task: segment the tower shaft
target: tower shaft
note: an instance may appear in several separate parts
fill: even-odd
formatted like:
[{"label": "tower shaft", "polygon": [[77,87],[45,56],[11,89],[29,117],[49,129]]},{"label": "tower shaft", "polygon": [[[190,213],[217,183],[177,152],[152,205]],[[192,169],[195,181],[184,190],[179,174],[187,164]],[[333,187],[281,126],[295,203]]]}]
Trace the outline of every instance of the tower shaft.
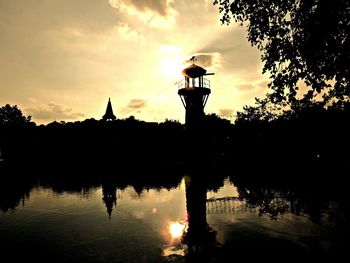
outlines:
[{"label": "tower shaft", "polygon": [[205,115],[204,112],[204,108],[207,100],[210,93],[210,89],[206,88],[195,88],[191,89],[180,89],[179,92],[178,92],[181,98],[185,108],[186,112],[185,118],[186,126],[190,127],[199,126],[201,122],[202,122]]}]

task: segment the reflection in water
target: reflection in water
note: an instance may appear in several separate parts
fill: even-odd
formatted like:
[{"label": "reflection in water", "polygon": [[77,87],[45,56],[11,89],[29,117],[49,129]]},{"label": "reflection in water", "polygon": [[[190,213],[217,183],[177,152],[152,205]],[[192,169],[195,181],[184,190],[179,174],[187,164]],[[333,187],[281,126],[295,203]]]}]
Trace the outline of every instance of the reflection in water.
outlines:
[{"label": "reflection in water", "polygon": [[188,228],[186,233],[184,233],[183,240],[188,245],[188,254],[194,253],[199,251],[204,252],[211,245],[215,244],[215,232],[212,231],[207,222],[206,217],[207,186],[203,180],[199,175],[192,176],[185,176],[186,192],[186,204],[187,210]]},{"label": "reflection in water", "polygon": [[208,187],[201,177],[197,175],[187,176],[184,177],[185,185],[186,204],[187,216],[187,224],[183,221],[170,222],[168,226],[169,232],[171,236],[170,244],[163,247],[163,256],[167,257],[180,256],[186,256],[189,261],[203,261],[206,256],[215,248],[216,244],[215,232],[208,225],[206,218],[207,196],[207,191]]},{"label": "reflection in water", "polygon": [[107,209],[107,214],[108,212],[109,219],[111,219],[112,211],[113,211],[113,207],[116,207],[117,203],[117,197],[116,193],[117,191],[117,187],[115,183],[111,181],[107,181],[102,184],[103,203],[104,202]]},{"label": "reflection in water", "polygon": [[199,175],[193,175],[184,177],[185,189],[187,222],[179,220],[177,221],[170,221],[167,226],[171,238],[168,240],[168,244],[163,247],[163,256],[167,257],[182,256],[186,256],[188,260],[201,260],[212,251],[212,250],[216,245],[215,233],[209,226],[206,219],[207,195],[208,186]]},{"label": "reflection in water", "polygon": [[4,161],[3,154],[2,155],[2,150],[0,147],[0,163]]},{"label": "reflection in water", "polygon": [[220,198],[213,198],[207,199],[207,215],[216,214],[221,214],[226,215],[230,214],[235,215],[242,213],[246,213],[248,212],[252,213],[256,213],[257,209],[243,200],[237,197],[222,197]]},{"label": "reflection in water", "polygon": [[167,258],[172,258],[177,256],[181,256],[182,257],[186,255],[186,253],[187,247],[180,243],[175,244],[177,245],[167,245],[163,246],[162,256],[166,257]]},{"label": "reflection in water", "polygon": [[169,232],[171,235],[172,239],[176,239],[181,237],[185,231],[186,225],[184,221],[179,221],[181,222],[171,222],[169,226]]},{"label": "reflection in water", "polygon": [[177,256],[186,256],[187,246],[181,242],[181,238],[186,230],[187,230],[187,227],[186,222],[182,221],[179,221],[175,222],[169,222],[168,226],[167,227],[171,238],[168,242],[168,244],[163,246],[162,256],[171,258]]},{"label": "reflection in water", "polygon": [[[3,248],[14,252],[18,249],[25,249],[29,254],[28,258],[35,258],[34,252],[30,252],[26,247],[45,247],[49,254],[71,255],[70,263],[90,258],[92,252],[96,261],[111,261],[137,262],[146,255],[148,262],[160,262],[164,260],[185,260],[189,262],[205,262],[209,260],[219,262],[233,251],[240,256],[254,252],[262,254],[277,251],[298,255],[333,255],[345,251],[349,229],[349,210],[348,202],[344,202],[340,190],[335,196],[333,191],[314,190],[309,187],[301,189],[271,187],[248,182],[232,176],[225,182],[214,173],[210,176],[193,172],[180,183],[182,176],[166,178],[163,174],[157,177],[128,175],[128,176],[93,177],[75,175],[75,177],[52,176],[42,177],[1,177],[0,207],[4,212],[0,214],[0,234],[3,239],[8,241]],[[80,198],[85,192],[89,192],[88,198]],[[13,214],[6,211],[17,209]],[[108,215],[110,224],[105,224]],[[103,258],[106,254],[110,255],[109,259]],[[22,199],[27,202],[20,206]]]}]

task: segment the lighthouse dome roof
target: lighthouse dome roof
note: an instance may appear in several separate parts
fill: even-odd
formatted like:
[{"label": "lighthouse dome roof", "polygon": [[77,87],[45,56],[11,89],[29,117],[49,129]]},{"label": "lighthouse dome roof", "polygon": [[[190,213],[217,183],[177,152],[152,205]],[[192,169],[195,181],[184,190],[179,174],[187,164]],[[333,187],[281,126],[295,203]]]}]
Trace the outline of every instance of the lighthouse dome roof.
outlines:
[{"label": "lighthouse dome roof", "polygon": [[203,68],[193,63],[193,64],[184,69],[183,68],[182,74],[187,77],[191,78],[195,78],[200,77],[206,74],[207,71]]}]

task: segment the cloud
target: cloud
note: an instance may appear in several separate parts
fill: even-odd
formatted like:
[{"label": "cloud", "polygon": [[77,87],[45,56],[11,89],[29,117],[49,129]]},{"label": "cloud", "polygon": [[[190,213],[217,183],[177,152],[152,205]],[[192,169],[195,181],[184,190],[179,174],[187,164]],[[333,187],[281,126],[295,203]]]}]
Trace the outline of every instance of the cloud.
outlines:
[{"label": "cloud", "polygon": [[171,1],[167,0],[119,0],[120,1],[116,0],[110,2],[121,5],[129,6],[133,7],[141,12],[150,11],[154,12],[162,16],[166,16],[170,7],[170,5]]},{"label": "cloud", "polygon": [[39,30],[44,31],[48,29],[59,28],[70,26],[81,28],[83,28],[88,31],[98,32],[112,26],[115,22],[116,18],[115,10],[109,5],[108,0],[99,1],[93,0],[43,0],[39,1],[35,0],[28,0],[24,1],[20,0],[13,0],[9,1],[1,1],[0,16],[3,23],[24,31],[26,29],[31,28],[30,32],[22,37],[31,38],[33,32]]},{"label": "cloud", "polygon": [[127,23],[125,23],[119,22],[115,27],[118,33],[123,39],[137,42],[141,45],[145,43],[146,41],[146,40],[145,36],[144,36],[135,30],[131,29]]},{"label": "cloud", "polygon": [[240,84],[242,85],[238,85],[236,86],[238,90],[243,91],[250,91],[256,89],[254,88],[256,87],[251,84]]},{"label": "cloud", "polygon": [[238,27],[233,24],[225,31],[215,35],[210,41],[206,42],[206,45],[198,53],[219,53],[221,57],[221,72],[234,75],[241,80],[252,81],[261,76],[262,68],[262,63],[260,59],[261,53],[256,47],[252,47],[246,39],[246,35],[245,28]]},{"label": "cloud", "polygon": [[239,91],[241,91],[241,98],[245,99],[249,99],[251,100],[256,97],[262,97],[267,93],[268,89],[268,81],[264,79],[260,80],[258,80],[247,83],[240,84],[236,86]]},{"label": "cloud", "polygon": [[28,101],[32,102],[33,103],[37,103],[37,99],[36,99],[32,97],[28,97]]},{"label": "cloud", "polygon": [[223,108],[225,109],[219,109],[219,115],[221,116],[230,117],[234,114],[235,110],[231,109]]},{"label": "cloud", "polygon": [[73,120],[79,118],[86,116],[85,115],[81,113],[73,112],[72,108],[69,108],[58,104],[52,103],[48,103],[50,104],[34,107],[36,108],[29,108],[24,110],[35,119],[47,121],[54,120]]},{"label": "cloud", "polygon": [[[220,54],[216,52],[212,52],[214,53],[198,53],[194,54],[194,55],[196,59],[195,63],[205,68],[219,65],[220,61]],[[185,63],[191,63],[191,61],[190,60],[186,60]]]},{"label": "cloud", "polygon": [[[119,17],[113,8],[109,5],[108,0],[39,0],[18,0],[0,1],[0,29],[1,33],[0,50],[0,77],[1,81],[0,90],[1,97],[5,97],[6,102],[11,97],[28,101],[25,107],[30,108],[33,101],[27,100],[28,97],[37,97],[46,102],[53,101],[65,105],[69,105],[67,101],[60,101],[58,97],[52,98],[52,94],[59,90],[69,90],[74,93],[81,92],[82,86],[87,89],[87,84],[93,86],[101,82],[98,76],[106,72],[103,68],[91,74],[91,68],[96,66],[103,67],[101,59],[112,57],[110,49],[105,52],[106,41],[103,37],[113,30]],[[71,94],[64,93],[72,98]],[[96,81],[90,79],[95,77]]]},{"label": "cloud", "polygon": [[129,16],[133,16],[139,20],[143,21],[143,24],[147,25],[151,27],[162,28],[167,28],[175,23],[175,17],[177,14],[176,10],[173,8],[173,4],[174,0],[109,0],[110,5],[114,8],[117,9],[120,14],[126,14]]},{"label": "cloud", "polygon": [[244,92],[249,92],[261,90],[265,90],[267,88],[268,82],[269,81],[263,80],[259,80],[257,81],[253,81],[249,83],[244,83],[237,85],[236,86],[237,89]]},{"label": "cloud", "polygon": [[142,108],[146,106],[146,101],[142,99],[131,99],[128,104],[127,107],[130,108],[134,109],[138,109]]}]

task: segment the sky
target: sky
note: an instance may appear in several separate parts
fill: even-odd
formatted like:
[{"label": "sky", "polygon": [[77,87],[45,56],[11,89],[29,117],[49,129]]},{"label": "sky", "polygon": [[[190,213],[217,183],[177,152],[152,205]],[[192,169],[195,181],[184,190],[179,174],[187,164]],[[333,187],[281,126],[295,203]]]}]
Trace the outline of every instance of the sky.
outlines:
[{"label": "sky", "polygon": [[38,124],[64,120],[69,121],[83,120],[89,118],[101,119],[106,109],[110,97],[116,118],[124,119],[132,115],[139,120],[161,122],[166,119],[177,120],[183,123],[185,118],[185,111],[177,94],[177,82],[182,78],[181,73],[185,61],[195,54],[197,58],[196,64],[216,74],[207,78],[211,81],[211,93],[205,109],[205,113],[214,113],[232,120],[237,112],[245,105],[254,103],[254,97],[261,97],[266,93],[268,80],[262,73],[261,53],[255,47],[251,47],[247,39],[245,28],[235,24],[221,25],[218,7],[213,5],[211,0],[14,0],[0,0],[0,107],[6,104],[17,105],[25,115],[31,115],[33,120]]}]

